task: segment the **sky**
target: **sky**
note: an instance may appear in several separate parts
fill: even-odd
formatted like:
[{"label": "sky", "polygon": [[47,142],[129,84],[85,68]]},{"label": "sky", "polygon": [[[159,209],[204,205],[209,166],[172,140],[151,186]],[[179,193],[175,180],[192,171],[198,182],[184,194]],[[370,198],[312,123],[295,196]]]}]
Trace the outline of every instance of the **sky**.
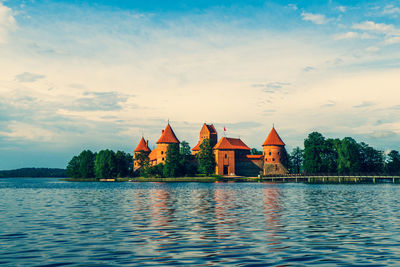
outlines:
[{"label": "sky", "polygon": [[316,1],[200,0],[196,1],[166,0],[130,1],[0,0],[0,170],[27,167],[55,167],[64,168],[70,159],[85,149],[96,151],[108,148],[132,153],[143,134],[152,149],[169,120],[178,138],[187,141],[192,147],[197,143],[203,122],[215,124],[220,137],[224,135],[223,127],[228,137],[240,137],[248,146],[260,149],[273,124],[290,151],[297,146],[301,147],[310,132],[318,131],[328,138],[341,138],[349,136],[383,151],[400,148],[400,1]]}]

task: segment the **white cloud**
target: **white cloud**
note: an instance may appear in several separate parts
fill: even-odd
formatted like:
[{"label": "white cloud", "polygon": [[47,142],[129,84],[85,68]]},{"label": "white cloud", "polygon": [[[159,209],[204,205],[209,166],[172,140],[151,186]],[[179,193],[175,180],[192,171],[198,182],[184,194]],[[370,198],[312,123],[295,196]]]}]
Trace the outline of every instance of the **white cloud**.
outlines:
[{"label": "white cloud", "polygon": [[363,33],[355,32],[350,31],[345,33],[335,35],[334,38],[335,40],[352,39],[371,39],[375,38],[375,37],[367,33]]},{"label": "white cloud", "polygon": [[9,32],[15,30],[16,26],[16,22],[11,9],[6,6],[4,6],[0,1],[0,43],[6,43],[8,39],[8,36]]},{"label": "white cloud", "polygon": [[400,8],[393,5],[387,5],[386,7],[385,5],[383,12],[381,13],[386,14],[395,14],[400,13]]},{"label": "white cloud", "polygon": [[319,25],[328,23],[330,20],[325,17],[325,15],[321,14],[317,14],[302,12],[302,14],[303,20],[312,22]]},{"label": "white cloud", "polygon": [[375,46],[371,46],[365,49],[367,50],[365,51],[370,52],[376,52],[380,50],[381,49]]},{"label": "white cloud", "polygon": [[344,13],[344,11],[345,13],[347,8],[344,6],[338,6],[338,10]]},{"label": "white cloud", "polygon": [[390,37],[385,40],[385,44],[389,45],[394,44],[400,43],[400,36],[394,36]]},{"label": "white cloud", "polygon": [[390,24],[380,23],[376,23],[372,21],[366,21],[361,23],[355,24],[353,26],[354,29],[370,31],[372,31],[387,34],[397,31],[396,30],[394,26]]}]

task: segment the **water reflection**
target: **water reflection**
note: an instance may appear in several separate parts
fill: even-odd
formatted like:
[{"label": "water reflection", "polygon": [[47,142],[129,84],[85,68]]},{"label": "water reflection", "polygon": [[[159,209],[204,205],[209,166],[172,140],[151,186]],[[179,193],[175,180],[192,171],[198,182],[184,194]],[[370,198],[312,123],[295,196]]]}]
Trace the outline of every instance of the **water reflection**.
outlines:
[{"label": "water reflection", "polygon": [[400,185],[321,185],[287,184],[214,184],[180,183],[173,184],[153,183],[68,183],[45,180],[20,182],[1,180],[0,190],[0,265],[78,264],[93,265],[186,265],[191,266],[218,265],[238,266],[250,264],[259,265],[312,265],[349,265],[353,264],[370,265],[398,265],[400,261],[399,255],[400,231]]}]

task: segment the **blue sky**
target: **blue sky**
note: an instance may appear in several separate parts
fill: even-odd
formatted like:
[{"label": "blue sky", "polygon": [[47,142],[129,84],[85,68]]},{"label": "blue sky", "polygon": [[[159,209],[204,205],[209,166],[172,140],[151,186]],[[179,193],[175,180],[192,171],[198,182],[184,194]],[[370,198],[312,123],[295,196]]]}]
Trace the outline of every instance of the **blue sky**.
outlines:
[{"label": "blue sky", "polygon": [[143,133],[153,146],[169,118],[179,139],[188,141],[194,147],[203,122],[214,123],[221,136],[224,125],[228,130],[227,135],[242,138],[249,146],[260,148],[273,123],[290,150],[296,146],[301,146],[308,133],[316,130],[328,137],[352,136],[382,150],[399,149],[400,113],[400,3],[395,1],[144,1],[0,1],[0,165],[0,169],[27,167],[64,167],[71,157],[84,149],[98,150],[103,148],[120,149],[131,153]]}]

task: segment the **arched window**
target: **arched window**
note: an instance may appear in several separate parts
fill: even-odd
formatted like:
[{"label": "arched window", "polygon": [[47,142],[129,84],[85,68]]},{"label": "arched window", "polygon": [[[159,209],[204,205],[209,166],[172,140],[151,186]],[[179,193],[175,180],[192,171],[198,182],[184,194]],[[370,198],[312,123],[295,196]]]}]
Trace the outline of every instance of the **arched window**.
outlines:
[{"label": "arched window", "polygon": [[275,161],[275,158],[271,159],[274,161]]},{"label": "arched window", "polygon": [[225,158],[227,158],[227,154],[225,154]]},{"label": "arched window", "polygon": [[271,155],[271,152],[269,152],[269,155]]}]

